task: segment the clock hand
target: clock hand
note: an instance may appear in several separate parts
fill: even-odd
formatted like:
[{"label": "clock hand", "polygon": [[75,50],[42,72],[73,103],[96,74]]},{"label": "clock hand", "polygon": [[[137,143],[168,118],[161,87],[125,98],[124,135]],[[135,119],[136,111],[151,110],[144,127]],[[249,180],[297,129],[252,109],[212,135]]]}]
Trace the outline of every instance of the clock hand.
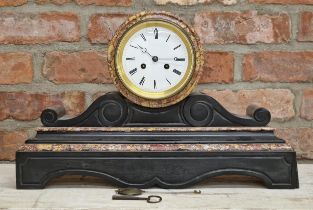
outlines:
[{"label": "clock hand", "polygon": [[159,58],[159,60],[175,60],[172,58]]},{"label": "clock hand", "polygon": [[148,49],[144,48],[137,44],[139,48],[140,48],[143,53],[147,53],[150,57],[154,57],[146,50]]},{"label": "clock hand", "polygon": [[143,53],[147,53],[151,58],[152,56],[152,61],[155,62],[159,61],[158,60],[158,57],[157,56],[153,56],[148,52],[146,48],[144,48],[137,44],[139,48],[140,48]]},{"label": "clock hand", "polygon": [[159,58],[159,60],[168,60],[181,61],[185,61],[185,58],[179,58],[176,57],[172,58]]},{"label": "clock hand", "polygon": [[145,52],[151,57],[153,57],[149,52],[148,53],[146,48],[145,47]]}]

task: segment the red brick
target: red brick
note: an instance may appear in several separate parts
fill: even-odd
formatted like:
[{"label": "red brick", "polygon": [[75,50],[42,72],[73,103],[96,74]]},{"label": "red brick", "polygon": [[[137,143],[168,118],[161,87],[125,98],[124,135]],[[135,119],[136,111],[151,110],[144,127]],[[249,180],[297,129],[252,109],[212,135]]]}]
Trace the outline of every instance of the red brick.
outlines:
[{"label": "red brick", "polygon": [[33,78],[32,59],[32,54],[30,53],[18,52],[14,53],[0,53],[0,84],[12,84],[27,83],[31,83]]},{"label": "red brick", "polygon": [[0,130],[0,160],[15,160],[15,153],[19,146],[21,146],[25,141],[28,137],[27,131],[23,130],[10,131],[4,130]]},{"label": "red brick", "polygon": [[251,104],[255,104],[259,106],[267,108],[271,112],[273,119],[283,120],[287,120],[295,116],[295,113],[293,105],[295,97],[291,91],[287,89],[258,89],[256,90],[240,90],[236,92],[229,90],[203,90],[202,92],[214,98],[222,104],[227,110],[231,112],[242,116],[246,115],[246,108]]},{"label": "red brick", "polygon": [[313,0],[249,0],[249,2],[253,3],[266,4],[313,4]]},{"label": "red brick", "polygon": [[[311,12],[302,12],[300,16],[300,20],[298,34],[298,40],[301,41],[313,41],[313,13]],[[313,0],[312,1],[313,3]]]},{"label": "red brick", "polygon": [[88,5],[92,4],[100,6],[130,6],[132,4],[132,0],[75,0],[76,3],[80,5]]},{"label": "red brick", "polygon": [[39,4],[44,4],[51,3],[55,4],[60,5],[71,2],[73,0],[36,0],[36,3]]},{"label": "red brick", "polygon": [[233,82],[234,72],[234,58],[233,54],[225,52],[207,52],[206,51],[204,60],[205,60],[203,71],[201,78],[199,82],[202,83],[231,83]]},{"label": "red brick", "polygon": [[27,3],[28,0],[0,0],[0,6],[19,6],[24,4]]},{"label": "red brick", "polygon": [[54,4],[61,5],[66,3],[73,2],[77,3],[79,5],[88,5],[107,6],[129,6],[132,4],[132,0],[36,0],[36,3],[39,4],[53,3]]},{"label": "red brick", "polygon": [[[301,112],[301,117],[308,120],[313,120],[313,88],[308,88],[303,91],[303,95],[301,107],[300,114]],[[312,140],[313,142],[313,139]]]},{"label": "red brick", "polygon": [[60,52],[51,52],[46,55],[43,70],[43,75],[49,80],[53,82],[58,84],[71,83],[111,83],[110,73],[109,72],[107,62],[107,52],[83,51],[85,52],[76,52],[72,53]]},{"label": "red brick", "polygon": [[164,5],[168,3],[172,3],[180,5],[193,5],[206,3],[214,3],[212,2],[217,1],[225,5],[232,5],[237,3],[237,0],[153,0],[159,5]]},{"label": "red brick", "polygon": [[280,82],[308,82],[313,81],[313,52],[261,52],[245,55],[243,63],[243,80],[248,81]]},{"label": "red brick", "polygon": [[80,37],[79,20],[78,16],[72,13],[66,13],[52,12],[36,14],[28,13],[24,13],[2,12],[0,15],[0,44],[26,44],[49,43],[59,41],[70,42],[79,41]]},{"label": "red brick", "polygon": [[115,32],[122,23],[127,20],[128,15],[122,14],[94,14],[90,19],[88,26],[88,37],[91,43],[108,43],[110,39],[111,39]]},{"label": "red brick", "polygon": [[259,14],[255,11],[250,11],[246,12],[202,12],[196,13],[194,20],[194,26],[201,39],[204,43],[213,43],[217,44],[234,43],[251,44],[259,42],[266,43],[281,43],[289,41],[291,36],[291,25],[289,16],[285,13],[279,14]]},{"label": "red brick", "polygon": [[283,139],[287,141],[295,150],[297,153],[297,157],[300,158],[309,159],[313,159],[313,128],[286,128],[284,129],[278,129],[274,132],[278,137]]},{"label": "red brick", "polygon": [[42,111],[47,108],[53,106],[57,106],[64,105],[67,114],[72,116],[77,115],[82,112],[85,108],[85,94],[81,92],[73,91],[69,92],[59,93],[37,93],[15,92],[0,92],[0,120],[10,119],[10,118],[18,120],[34,120],[39,118]]}]

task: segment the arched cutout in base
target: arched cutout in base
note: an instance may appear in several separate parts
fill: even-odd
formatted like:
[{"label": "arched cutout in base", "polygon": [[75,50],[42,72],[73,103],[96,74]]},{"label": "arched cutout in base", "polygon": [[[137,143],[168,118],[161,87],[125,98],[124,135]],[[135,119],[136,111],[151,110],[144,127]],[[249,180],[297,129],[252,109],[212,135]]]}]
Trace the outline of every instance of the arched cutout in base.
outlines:
[{"label": "arched cutout in base", "polygon": [[54,171],[47,174],[41,178],[40,183],[41,188],[45,188],[47,185],[51,184],[54,180],[64,176],[85,176],[101,178],[105,183],[112,183],[112,186],[123,187],[132,187],[143,188],[158,187],[162,188],[169,189],[183,188],[206,181],[211,181],[209,180],[216,177],[225,176],[230,176],[235,175],[243,177],[252,177],[257,179],[267,187],[272,188],[274,187],[272,182],[270,178],[265,174],[259,172],[239,169],[227,169],[211,171],[185,181],[178,183],[172,183],[165,181],[158,177],[154,177],[142,183],[136,183],[131,180],[124,180],[119,178],[105,173],[95,171],[85,170],[72,170],[66,169],[68,170],[64,170]]}]

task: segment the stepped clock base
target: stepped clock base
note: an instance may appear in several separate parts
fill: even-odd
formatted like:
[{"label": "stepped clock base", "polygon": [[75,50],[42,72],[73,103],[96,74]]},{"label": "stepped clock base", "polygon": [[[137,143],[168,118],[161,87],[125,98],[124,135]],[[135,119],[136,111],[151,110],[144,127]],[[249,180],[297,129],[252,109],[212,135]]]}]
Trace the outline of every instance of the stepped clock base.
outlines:
[{"label": "stepped clock base", "polygon": [[246,111],[248,116],[240,117],[229,112],[213,98],[205,95],[191,95],[182,101],[172,106],[155,109],[143,107],[134,104],[116,92],[103,95],[93,102],[83,114],[70,119],[62,118],[65,112],[63,107],[55,107],[44,110],[40,117],[44,127],[38,129],[35,137],[27,141],[16,154],[16,187],[20,189],[33,188],[44,188],[51,179],[60,176],[70,174],[99,176],[112,182],[119,186],[129,186],[143,188],[158,186],[164,188],[184,188],[214,176],[234,174],[252,176],[261,179],[268,188],[299,188],[296,158],[296,154],[283,140],[276,137],[272,128],[262,127],[270,123],[271,115],[269,111],[255,105],[248,106]]},{"label": "stepped clock base", "polygon": [[220,144],[26,144],[20,148],[16,155],[16,187],[19,189],[37,189],[44,188],[51,179],[64,175],[88,175],[100,177],[110,181],[118,186],[125,187],[132,187],[145,188],[156,186],[163,188],[185,188],[211,177],[223,175],[243,175],[256,177],[262,180],[266,187],[279,189],[288,188],[299,188],[296,158],[295,152],[285,143],[226,144]]}]

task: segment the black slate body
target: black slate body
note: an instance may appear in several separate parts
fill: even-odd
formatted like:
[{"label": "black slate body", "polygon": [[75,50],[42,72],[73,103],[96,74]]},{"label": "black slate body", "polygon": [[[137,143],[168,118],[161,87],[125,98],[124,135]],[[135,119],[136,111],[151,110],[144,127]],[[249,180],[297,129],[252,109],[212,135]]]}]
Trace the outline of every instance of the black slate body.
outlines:
[{"label": "black slate body", "polygon": [[[269,124],[271,117],[269,110],[252,105],[247,108],[247,117],[239,117],[229,112],[214,99],[205,95],[192,95],[175,105],[164,108],[149,108],[136,105],[127,100],[118,93],[109,93],[97,99],[82,115],[69,119],[58,119],[64,115],[64,108],[60,107],[51,108],[44,111],[41,116],[42,123],[47,127],[37,133],[36,137],[26,141],[25,148],[16,152],[16,188],[21,189],[33,189],[44,188],[51,178],[69,174],[98,176],[108,180],[119,186],[146,188],[154,186],[165,188],[185,188],[210,177],[234,174],[252,176],[261,179],[268,188],[299,188],[296,155],[283,140],[276,137],[271,129],[260,127]],[[210,150],[210,145],[215,145],[220,150]],[[155,150],[144,149],[148,144]],[[126,150],[117,150],[125,146]],[[51,147],[55,149],[46,149]]]},{"label": "black slate body", "polygon": [[129,101],[116,91],[102,96],[92,103],[86,111],[77,117],[70,119],[59,119],[62,115],[57,114],[63,112],[53,109],[44,110],[41,116],[41,120],[44,126],[51,127],[110,127],[169,127],[174,127],[179,126],[184,127],[188,126],[199,127],[242,126],[265,126],[270,122],[271,116],[270,112],[264,108],[253,106],[247,107],[247,111],[248,117],[239,117],[227,111],[224,107],[211,97],[203,94],[197,95],[191,95],[182,101],[174,105],[163,108],[149,108],[137,105]]}]

